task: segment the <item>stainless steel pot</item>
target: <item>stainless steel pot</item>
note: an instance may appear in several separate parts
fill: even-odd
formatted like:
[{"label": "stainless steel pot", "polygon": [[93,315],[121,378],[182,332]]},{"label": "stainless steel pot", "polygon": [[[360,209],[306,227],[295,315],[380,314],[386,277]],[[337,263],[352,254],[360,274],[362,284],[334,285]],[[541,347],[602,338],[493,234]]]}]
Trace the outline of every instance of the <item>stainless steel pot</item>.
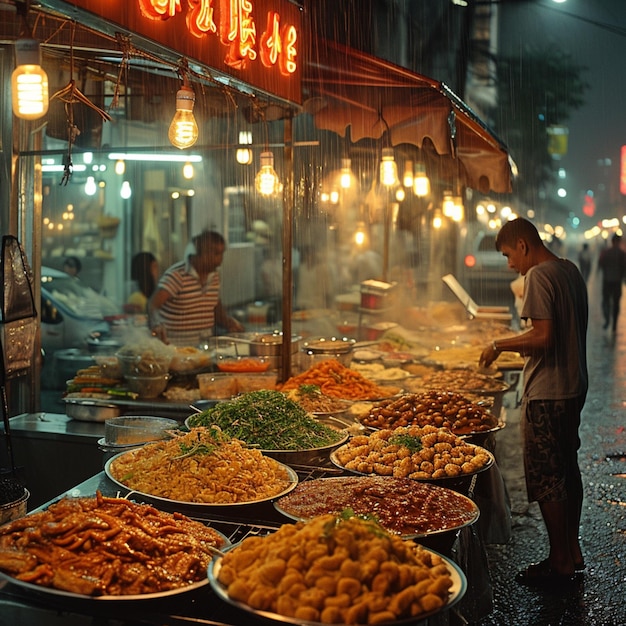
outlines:
[{"label": "stainless steel pot", "polygon": [[[283,338],[282,334],[269,334],[264,334],[258,335],[249,342],[251,356],[278,356],[282,355],[283,342]],[[291,354],[297,353],[299,349],[301,337],[296,335],[292,335],[291,340]]]},{"label": "stainless steel pot", "polygon": [[79,398],[73,398],[69,399],[65,399],[65,407],[67,416],[80,421],[97,422],[103,422],[108,419],[121,416],[121,407],[114,404],[92,400],[87,400]]}]

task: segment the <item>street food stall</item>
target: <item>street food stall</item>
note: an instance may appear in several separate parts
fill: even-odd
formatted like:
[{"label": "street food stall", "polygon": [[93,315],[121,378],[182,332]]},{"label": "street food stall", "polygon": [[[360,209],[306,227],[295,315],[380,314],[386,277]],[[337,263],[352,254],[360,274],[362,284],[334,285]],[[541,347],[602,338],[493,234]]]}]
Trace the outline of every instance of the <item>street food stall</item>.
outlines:
[{"label": "street food stall", "polygon": [[[108,54],[117,42],[118,99],[133,59],[150,65],[153,77],[175,68],[184,89],[188,78],[223,101],[202,104],[220,115],[244,94],[248,119],[261,122],[266,165],[271,147],[281,147],[284,184],[270,208],[280,211],[282,290],[280,324],[263,318],[246,333],[218,335],[197,346],[166,346],[141,327],[126,336],[124,318],[116,319],[114,341],[66,380],[58,412],[25,412],[10,419],[16,460],[30,488],[30,512],[0,529],[0,601],[5,615],[26,616],[31,621],[90,623],[96,617],[163,623],[261,624],[268,620],[296,623],[359,623],[377,613],[382,623],[446,624],[448,611],[464,612],[484,590],[484,580],[467,576],[467,557],[457,541],[480,546],[480,511],[474,499],[476,485],[501,483],[492,444],[506,422],[507,394],[514,390],[502,380],[502,369],[476,372],[480,345],[512,330],[501,321],[469,319],[464,309],[448,302],[416,302],[392,273],[392,209],[385,208],[382,273],[352,284],[347,311],[293,311],[293,258],[295,198],[294,118],[306,89],[303,115],[311,115],[317,128],[343,136],[349,126],[353,141],[387,139],[386,158],[392,146],[411,144],[435,178],[455,186],[508,192],[512,167],[505,147],[445,86],[327,41],[302,66],[290,57],[276,57],[275,37],[282,32],[290,49],[300,16],[293,2],[275,3],[284,13],[280,29],[269,1],[260,3],[269,23],[260,41],[266,48],[255,65],[243,40],[221,41],[207,33],[195,10],[184,20],[172,3],[138,2],[121,8],[108,3],[45,1],[40,4],[55,10],[41,20],[50,43],[67,28],[72,32],[71,65],[93,29]],[[314,582],[346,567],[346,578],[360,580],[344,552],[319,554],[334,564],[324,577],[298,571],[303,588],[265,605],[268,587],[229,579],[228,571],[245,569],[234,560],[252,541],[287,553],[294,531],[320,535],[321,527],[328,536],[347,528],[350,535],[382,538],[385,548],[404,555],[431,580],[432,588],[400,601],[395,592],[376,608],[345,582]],[[108,229],[92,256],[105,266],[103,288],[124,283],[123,268],[112,262],[126,250],[124,220],[134,220],[126,196],[119,207],[110,207],[92,219]],[[182,190],[153,171],[144,177],[141,245],[160,240],[156,198]],[[183,212],[172,200],[167,223],[176,235],[186,235],[218,218],[189,210],[191,194]],[[181,534],[188,543],[164,563],[151,554],[135,560],[139,541],[161,548],[160,534]],[[30,523],[56,529],[41,541],[49,555],[28,544],[13,561],[6,554],[28,541]],[[501,492],[482,487],[486,498],[506,535],[507,518]],[[62,562],[85,557],[107,565],[89,575],[68,570]],[[323,614],[304,600],[326,584],[335,586]],[[142,561],[169,581],[150,586],[127,586],[121,581],[154,578],[139,569]],[[402,528],[379,527],[380,522],[393,520],[409,493],[413,499]],[[222,469],[216,488],[198,482],[216,457]],[[34,177],[36,152],[23,147],[22,177]],[[242,556],[278,584],[275,564]],[[228,69],[207,72],[207,55],[225,56]],[[270,145],[268,121],[281,120],[282,137]],[[220,183],[207,165],[205,202]],[[357,317],[353,332],[337,333],[347,312]],[[65,154],[62,183],[73,176],[71,152]],[[345,495],[328,508],[303,506],[329,502],[328,492]],[[129,162],[141,145],[109,159]],[[520,356],[502,354],[501,361],[520,369]],[[114,228],[100,219],[120,208]],[[297,425],[296,445],[280,438]],[[234,234],[239,226],[231,216],[221,224]],[[80,96],[71,81],[69,110]],[[171,581],[181,570],[192,574],[174,586]],[[240,139],[228,149],[247,150],[248,142]],[[120,551],[113,566],[103,553]],[[203,151],[202,160],[214,149],[207,140]],[[310,432],[327,437],[310,444]],[[87,245],[91,234],[83,231],[80,244]],[[99,521],[86,530],[85,516]],[[148,518],[156,529],[147,540]],[[270,430],[270,441],[257,438]],[[95,63],[99,53],[84,56]]]}]

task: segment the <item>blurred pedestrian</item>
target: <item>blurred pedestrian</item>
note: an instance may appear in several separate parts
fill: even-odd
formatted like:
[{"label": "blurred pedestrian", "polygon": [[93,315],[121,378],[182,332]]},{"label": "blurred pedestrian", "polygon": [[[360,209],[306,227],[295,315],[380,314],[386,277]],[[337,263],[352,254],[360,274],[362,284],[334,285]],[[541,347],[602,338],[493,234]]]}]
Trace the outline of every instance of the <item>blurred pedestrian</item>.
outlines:
[{"label": "blurred pedestrian", "polygon": [[607,329],[612,320],[612,328],[615,333],[620,309],[620,303],[622,292],[622,283],[626,275],[626,254],[621,246],[621,236],[616,232],[612,238],[612,245],[601,252],[598,263],[598,269],[602,271],[602,310],[604,321],[603,328]]},{"label": "blurred pedestrian", "polygon": [[69,256],[64,260],[63,267],[63,271],[71,276],[77,277],[82,269],[82,264],[79,258],[75,256]]},{"label": "blurred pedestrian", "polygon": [[578,257],[578,261],[579,269],[586,283],[591,272],[591,267],[592,263],[591,254],[588,243],[584,243],[579,253]]},{"label": "blurred pedestrian", "polygon": [[487,368],[504,351],[518,352],[525,357],[521,416],[524,464],[528,501],[537,501],[548,533],[549,551],[545,559],[520,571],[516,578],[519,583],[543,588],[567,586],[578,580],[585,566],[579,539],[580,520],[583,500],[583,489],[577,454],[580,444],[578,429],[588,387],[586,340],[588,321],[587,288],[576,265],[569,260],[558,257],[544,245],[535,226],[526,219],[518,218],[504,224],[496,239],[496,247],[508,260],[508,266],[526,277],[521,315],[530,323],[528,329],[517,335],[493,341],[481,354],[480,365]]}]

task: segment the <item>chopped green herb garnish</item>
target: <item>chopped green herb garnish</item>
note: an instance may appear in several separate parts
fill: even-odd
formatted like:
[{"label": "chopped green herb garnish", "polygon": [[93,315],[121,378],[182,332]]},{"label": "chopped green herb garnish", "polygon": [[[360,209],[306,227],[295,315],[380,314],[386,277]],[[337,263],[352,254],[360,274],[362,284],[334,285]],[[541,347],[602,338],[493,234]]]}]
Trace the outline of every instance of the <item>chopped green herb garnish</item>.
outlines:
[{"label": "chopped green herb garnish", "polygon": [[414,436],[407,434],[397,434],[391,436],[388,440],[390,444],[405,447],[412,453],[419,452],[422,448],[422,444],[420,436]]},{"label": "chopped green herb garnish", "polygon": [[220,403],[189,418],[188,423],[190,427],[218,427],[224,434],[265,450],[286,450],[299,451],[327,446],[341,441],[345,435],[316,420],[297,403],[279,391],[261,390],[243,394],[230,401]]}]

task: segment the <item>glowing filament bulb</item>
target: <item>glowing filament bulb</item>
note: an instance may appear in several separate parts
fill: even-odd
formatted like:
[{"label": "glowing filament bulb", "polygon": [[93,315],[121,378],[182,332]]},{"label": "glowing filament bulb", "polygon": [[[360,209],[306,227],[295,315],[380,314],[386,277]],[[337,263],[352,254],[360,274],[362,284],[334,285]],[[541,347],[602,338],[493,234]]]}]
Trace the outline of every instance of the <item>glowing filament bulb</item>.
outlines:
[{"label": "glowing filament bulb", "polygon": [[180,149],[188,148],[195,144],[198,138],[198,127],[193,113],[193,109],[195,101],[195,95],[192,89],[186,85],[183,85],[176,95],[176,111],[169,128],[168,137],[172,145]]},{"label": "glowing filament bulb", "polygon": [[413,187],[415,195],[419,197],[424,197],[430,195],[430,181],[426,174],[425,166],[421,161],[415,164],[415,170],[413,180]]},{"label": "glowing filament bulb", "polygon": [[343,158],[342,161],[342,165],[340,175],[340,185],[342,189],[349,189],[351,185],[352,174],[351,169],[351,160],[348,158]]},{"label": "glowing filament bulb", "polygon": [[255,188],[262,196],[270,196],[280,192],[280,184],[277,174],[274,169],[274,157],[271,151],[261,152],[260,158],[261,160],[261,167],[255,178]]},{"label": "glowing filament bulb", "polygon": [[394,159],[393,148],[386,148],[382,150],[382,159],[380,165],[380,182],[384,185],[390,187],[396,185],[398,182],[398,176],[397,165]]},{"label": "glowing filament bulb", "polygon": [[12,108],[16,117],[27,120],[37,120],[47,113],[49,104],[48,79],[46,72],[41,68],[39,41],[32,39],[21,39],[16,41],[16,67],[12,74],[11,80],[12,90]]}]

